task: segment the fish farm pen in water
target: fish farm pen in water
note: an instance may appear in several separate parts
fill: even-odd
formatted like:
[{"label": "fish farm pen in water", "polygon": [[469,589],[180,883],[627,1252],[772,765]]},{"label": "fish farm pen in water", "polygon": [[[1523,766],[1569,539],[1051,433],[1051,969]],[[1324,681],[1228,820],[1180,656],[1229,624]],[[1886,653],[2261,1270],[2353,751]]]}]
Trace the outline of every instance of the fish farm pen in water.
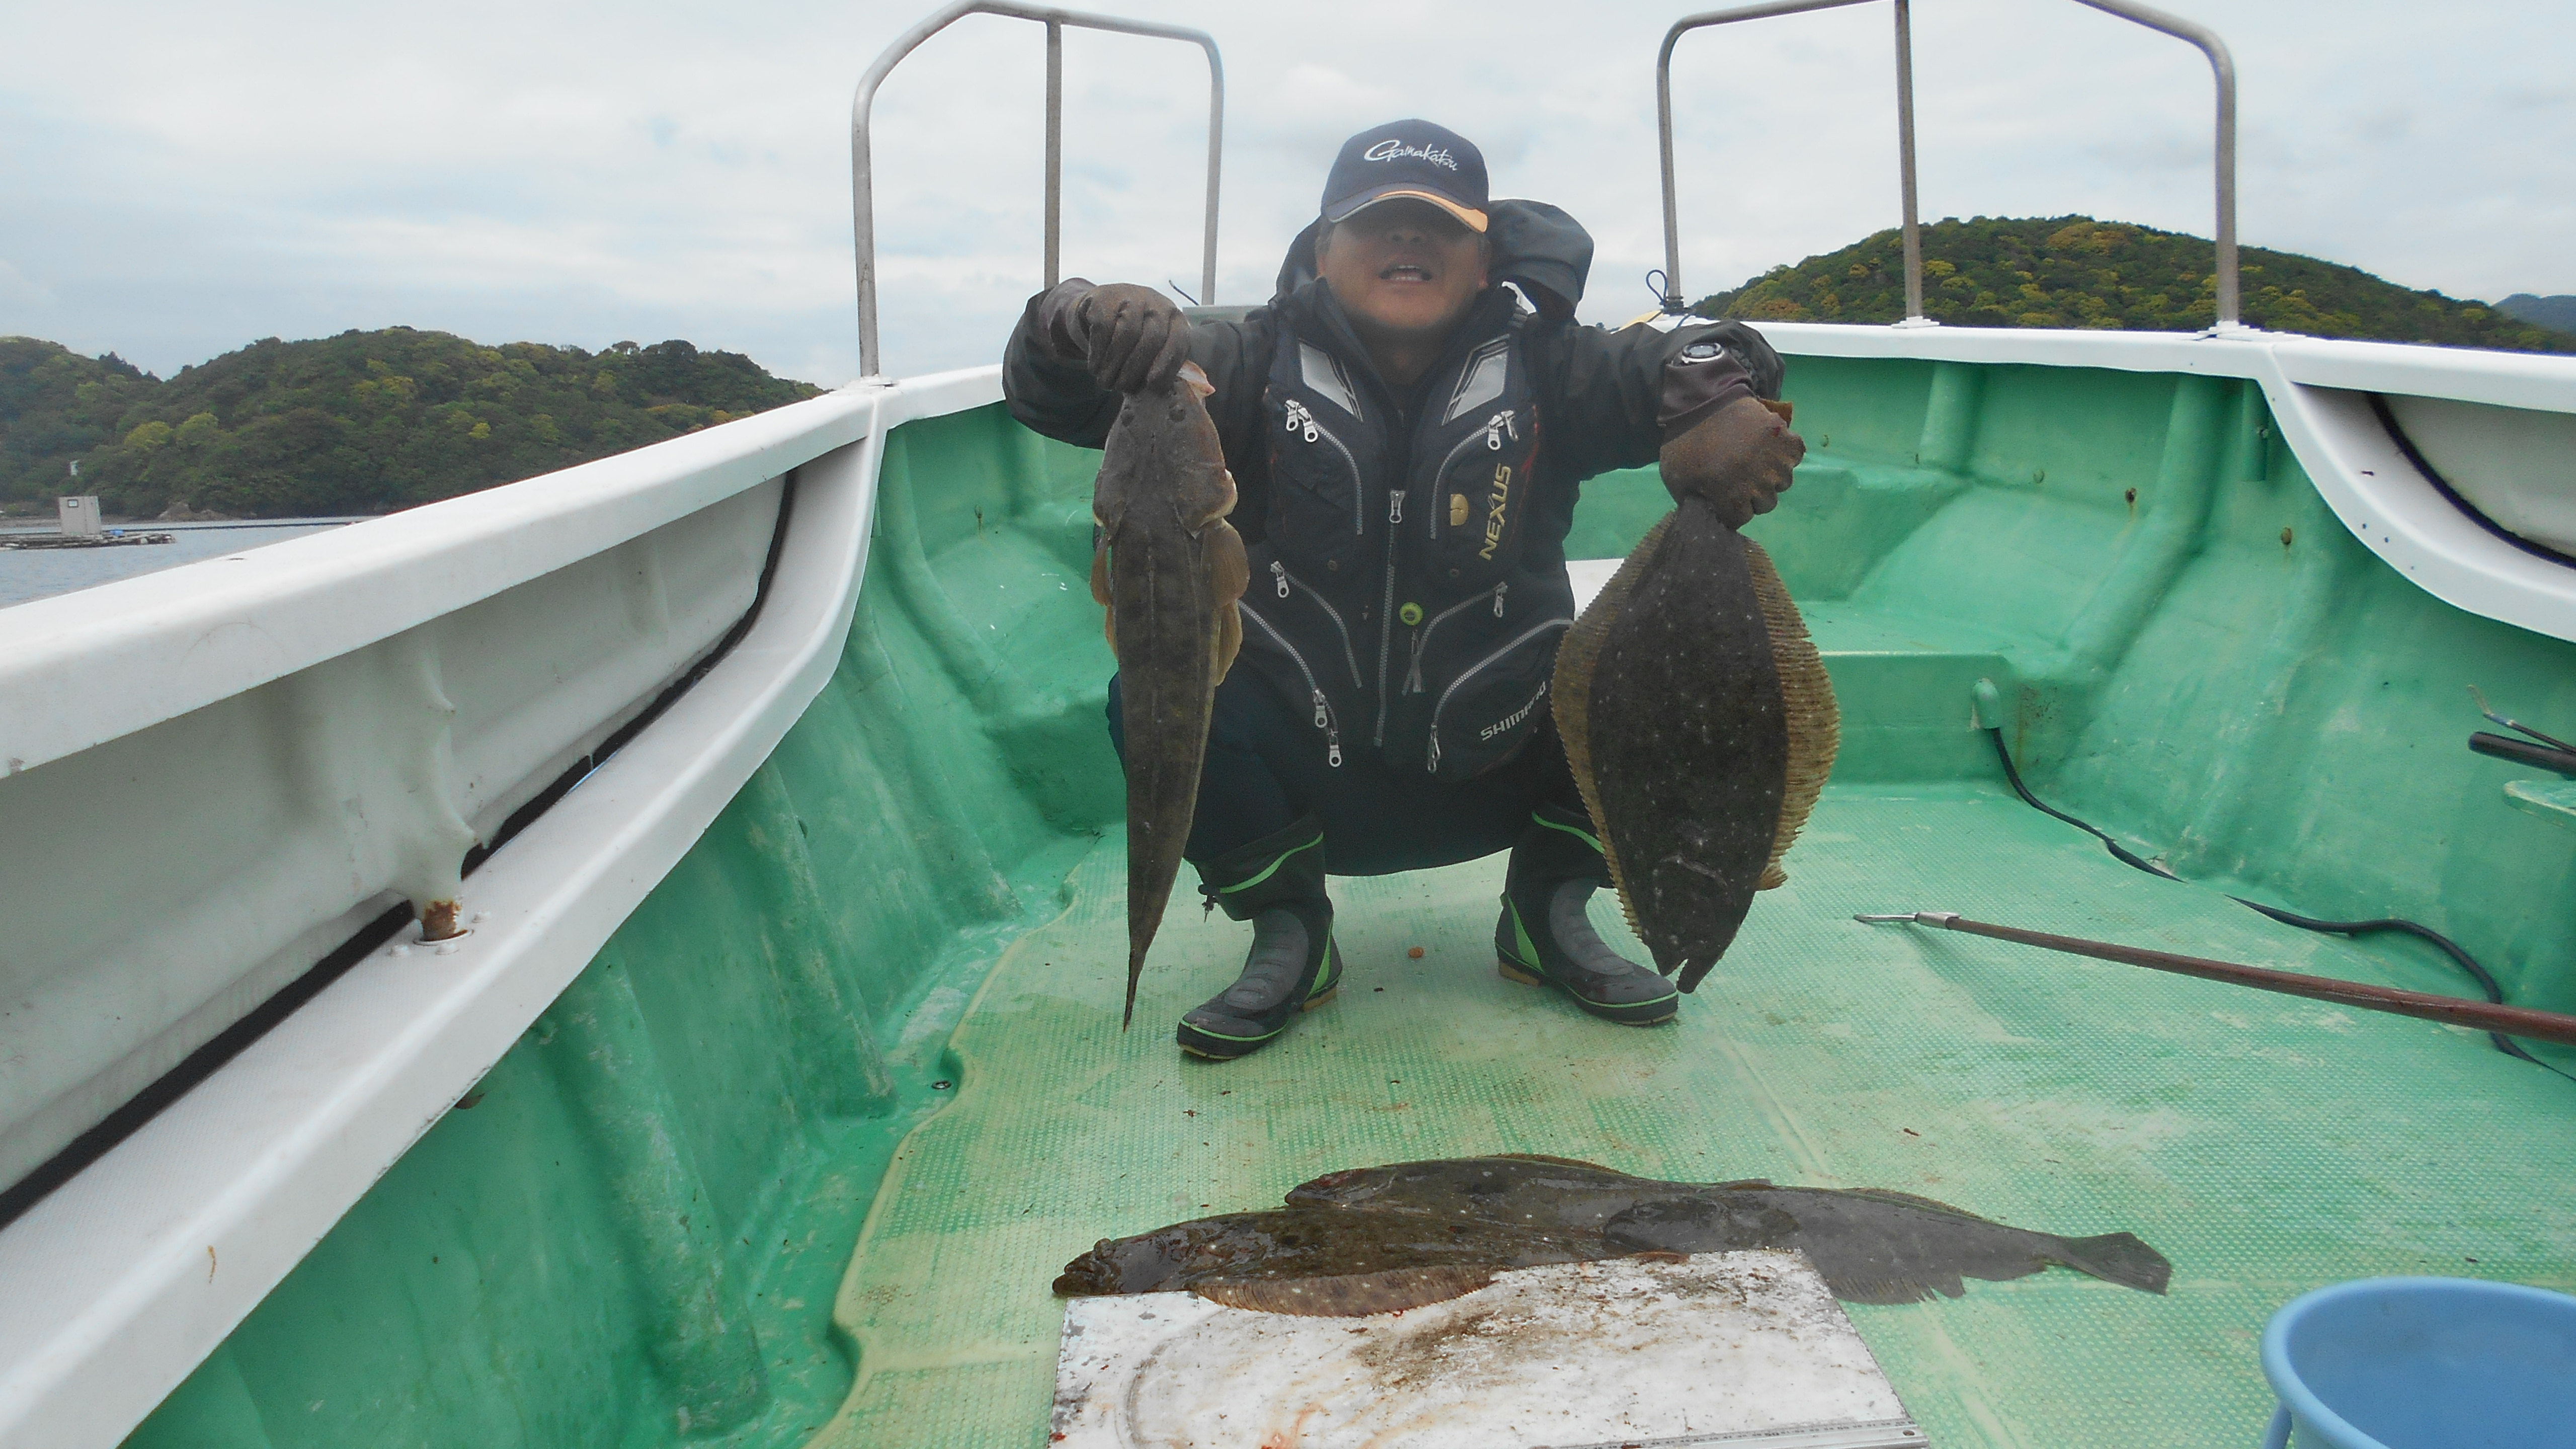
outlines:
[{"label": "fish farm pen in water", "polygon": [[[1527,1153],[1680,1183],[1769,1183],[2029,1229],[2004,1258],[2084,1264],[1932,1293],[1842,1291],[1849,1325],[1932,1445],[2253,1444],[2274,1405],[2257,1342],[2283,1303],[2348,1279],[2419,1274],[2576,1290],[2576,1049],[1946,933],[1853,919],[1917,913],[2454,997],[2555,1012],[2576,1012],[2576,794],[2544,747],[2473,753],[2481,705],[2563,734],[2576,725],[2576,543],[2560,481],[2576,437],[2576,361],[2291,337],[1769,325],[1808,452],[1779,508],[1749,525],[1802,612],[1840,707],[1840,755],[1785,871],[1672,1024],[1634,1031],[1497,974],[1493,931],[1505,860],[1333,883],[1341,990],[1259,1055],[1213,1064],[1175,1051],[1170,1023],[1234,977],[1244,931],[1182,905],[1162,921],[1127,1031],[1126,791],[1103,718],[1113,662],[1090,591],[1096,454],[1042,440],[1011,420],[995,367],[852,386],[632,453],[347,528],[0,611],[0,1303],[0,1444],[225,1449],[494,1445],[962,1449],[1047,1443],[1067,1308],[1055,1280],[1101,1240],[1278,1204],[1298,1185],[1388,1163]],[[1587,596],[1672,504],[1652,468],[1586,482],[1566,550]],[[166,911],[101,910],[102,881],[160,881]],[[1623,955],[1645,954],[1605,891],[1590,919]],[[872,250],[861,190],[863,339],[875,372]],[[2314,931],[2286,921],[2404,921],[2436,934]]]}]

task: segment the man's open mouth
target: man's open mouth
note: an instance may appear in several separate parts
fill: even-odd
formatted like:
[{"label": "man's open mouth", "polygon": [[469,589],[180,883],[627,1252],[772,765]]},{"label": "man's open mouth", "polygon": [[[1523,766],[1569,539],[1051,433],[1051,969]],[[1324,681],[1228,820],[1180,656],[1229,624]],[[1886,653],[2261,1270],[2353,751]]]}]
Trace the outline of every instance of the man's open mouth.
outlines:
[{"label": "man's open mouth", "polygon": [[1380,274],[1381,280],[1417,282],[1429,282],[1433,278],[1428,268],[1419,265],[1399,263],[1384,268]]}]

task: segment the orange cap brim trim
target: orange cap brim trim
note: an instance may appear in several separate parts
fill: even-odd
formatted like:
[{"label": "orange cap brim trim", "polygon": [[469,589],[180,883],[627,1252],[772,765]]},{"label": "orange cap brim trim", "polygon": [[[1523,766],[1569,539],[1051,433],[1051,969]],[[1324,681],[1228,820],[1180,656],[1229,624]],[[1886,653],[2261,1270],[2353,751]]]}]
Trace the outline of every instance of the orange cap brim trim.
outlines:
[{"label": "orange cap brim trim", "polygon": [[1488,229],[1488,218],[1485,212],[1463,206],[1434,192],[1408,189],[1391,191],[1378,196],[1344,214],[1336,223],[1345,222],[1376,205],[1398,199],[1416,199],[1432,203],[1452,215],[1474,232],[1483,233]]}]

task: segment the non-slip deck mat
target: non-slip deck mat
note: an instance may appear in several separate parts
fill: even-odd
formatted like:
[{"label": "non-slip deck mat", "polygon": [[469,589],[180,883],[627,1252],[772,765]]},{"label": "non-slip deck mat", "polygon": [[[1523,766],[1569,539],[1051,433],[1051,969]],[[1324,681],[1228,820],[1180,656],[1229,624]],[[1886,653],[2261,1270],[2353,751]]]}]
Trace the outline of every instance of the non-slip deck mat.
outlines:
[{"label": "non-slip deck mat", "polygon": [[[1582,1157],[1650,1176],[1897,1188],[2059,1234],[2135,1230],[2175,1262],[2171,1295],[2157,1298],[2057,1270],[1923,1305],[1850,1308],[1851,1318],[1937,1445],[2243,1445],[2256,1441],[2270,1408],[2255,1341],[2274,1307],[2320,1283],[2381,1274],[2460,1274],[2576,1288],[2576,1085],[2493,1052],[2480,1035],[1949,934],[1853,924],[1853,912],[1944,908],[1999,922],[2426,989],[2461,989],[2428,952],[2420,967],[2272,924],[2208,889],[2159,881],[2115,864],[2087,837],[1982,787],[1938,786],[1917,793],[1829,791],[1792,860],[1788,886],[1763,894],[1735,947],[1669,1028],[1601,1024],[1552,995],[1498,979],[1490,949],[1502,857],[1431,873],[1333,883],[1349,970],[1342,993],[1268,1051],[1232,1065],[1182,1059],[1170,1022],[1231,978],[1247,928],[1174,903],[1147,970],[1134,1030],[1122,1035],[1123,840],[1108,835],[1068,880],[1064,916],[1015,943],[956,1032],[958,1099],[901,1146],[869,1219],[836,1308],[860,1355],[857,1383],[818,1446],[1033,1446],[1044,1443],[1062,1305],[1048,1290],[1061,1264],[1094,1241],[1209,1211],[1270,1206],[1293,1184],[1336,1167],[1504,1150]],[[1605,936],[1634,950],[1605,891],[1593,908]]]}]

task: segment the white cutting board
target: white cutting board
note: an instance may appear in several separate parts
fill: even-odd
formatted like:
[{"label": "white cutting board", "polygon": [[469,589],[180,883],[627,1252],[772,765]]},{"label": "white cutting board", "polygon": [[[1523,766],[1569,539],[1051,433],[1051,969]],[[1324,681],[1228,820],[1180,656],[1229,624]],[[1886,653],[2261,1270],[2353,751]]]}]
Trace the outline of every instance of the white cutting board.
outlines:
[{"label": "white cutting board", "polygon": [[1487,1288],[1428,1308],[1359,1318],[1296,1317],[1232,1308],[1180,1293],[1074,1299],[1065,1313],[1051,1440],[1056,1449],[1336,1449],[1399,1445],[1412,1449],[1572,1449],[1736,1445],[1773,1449],[1920,1449],[1926,1442],[1839,1306],[1802,1254],[1748,1251],[1698,1255],[1679,1262],[1607,1261],[1504,1272]]}]

